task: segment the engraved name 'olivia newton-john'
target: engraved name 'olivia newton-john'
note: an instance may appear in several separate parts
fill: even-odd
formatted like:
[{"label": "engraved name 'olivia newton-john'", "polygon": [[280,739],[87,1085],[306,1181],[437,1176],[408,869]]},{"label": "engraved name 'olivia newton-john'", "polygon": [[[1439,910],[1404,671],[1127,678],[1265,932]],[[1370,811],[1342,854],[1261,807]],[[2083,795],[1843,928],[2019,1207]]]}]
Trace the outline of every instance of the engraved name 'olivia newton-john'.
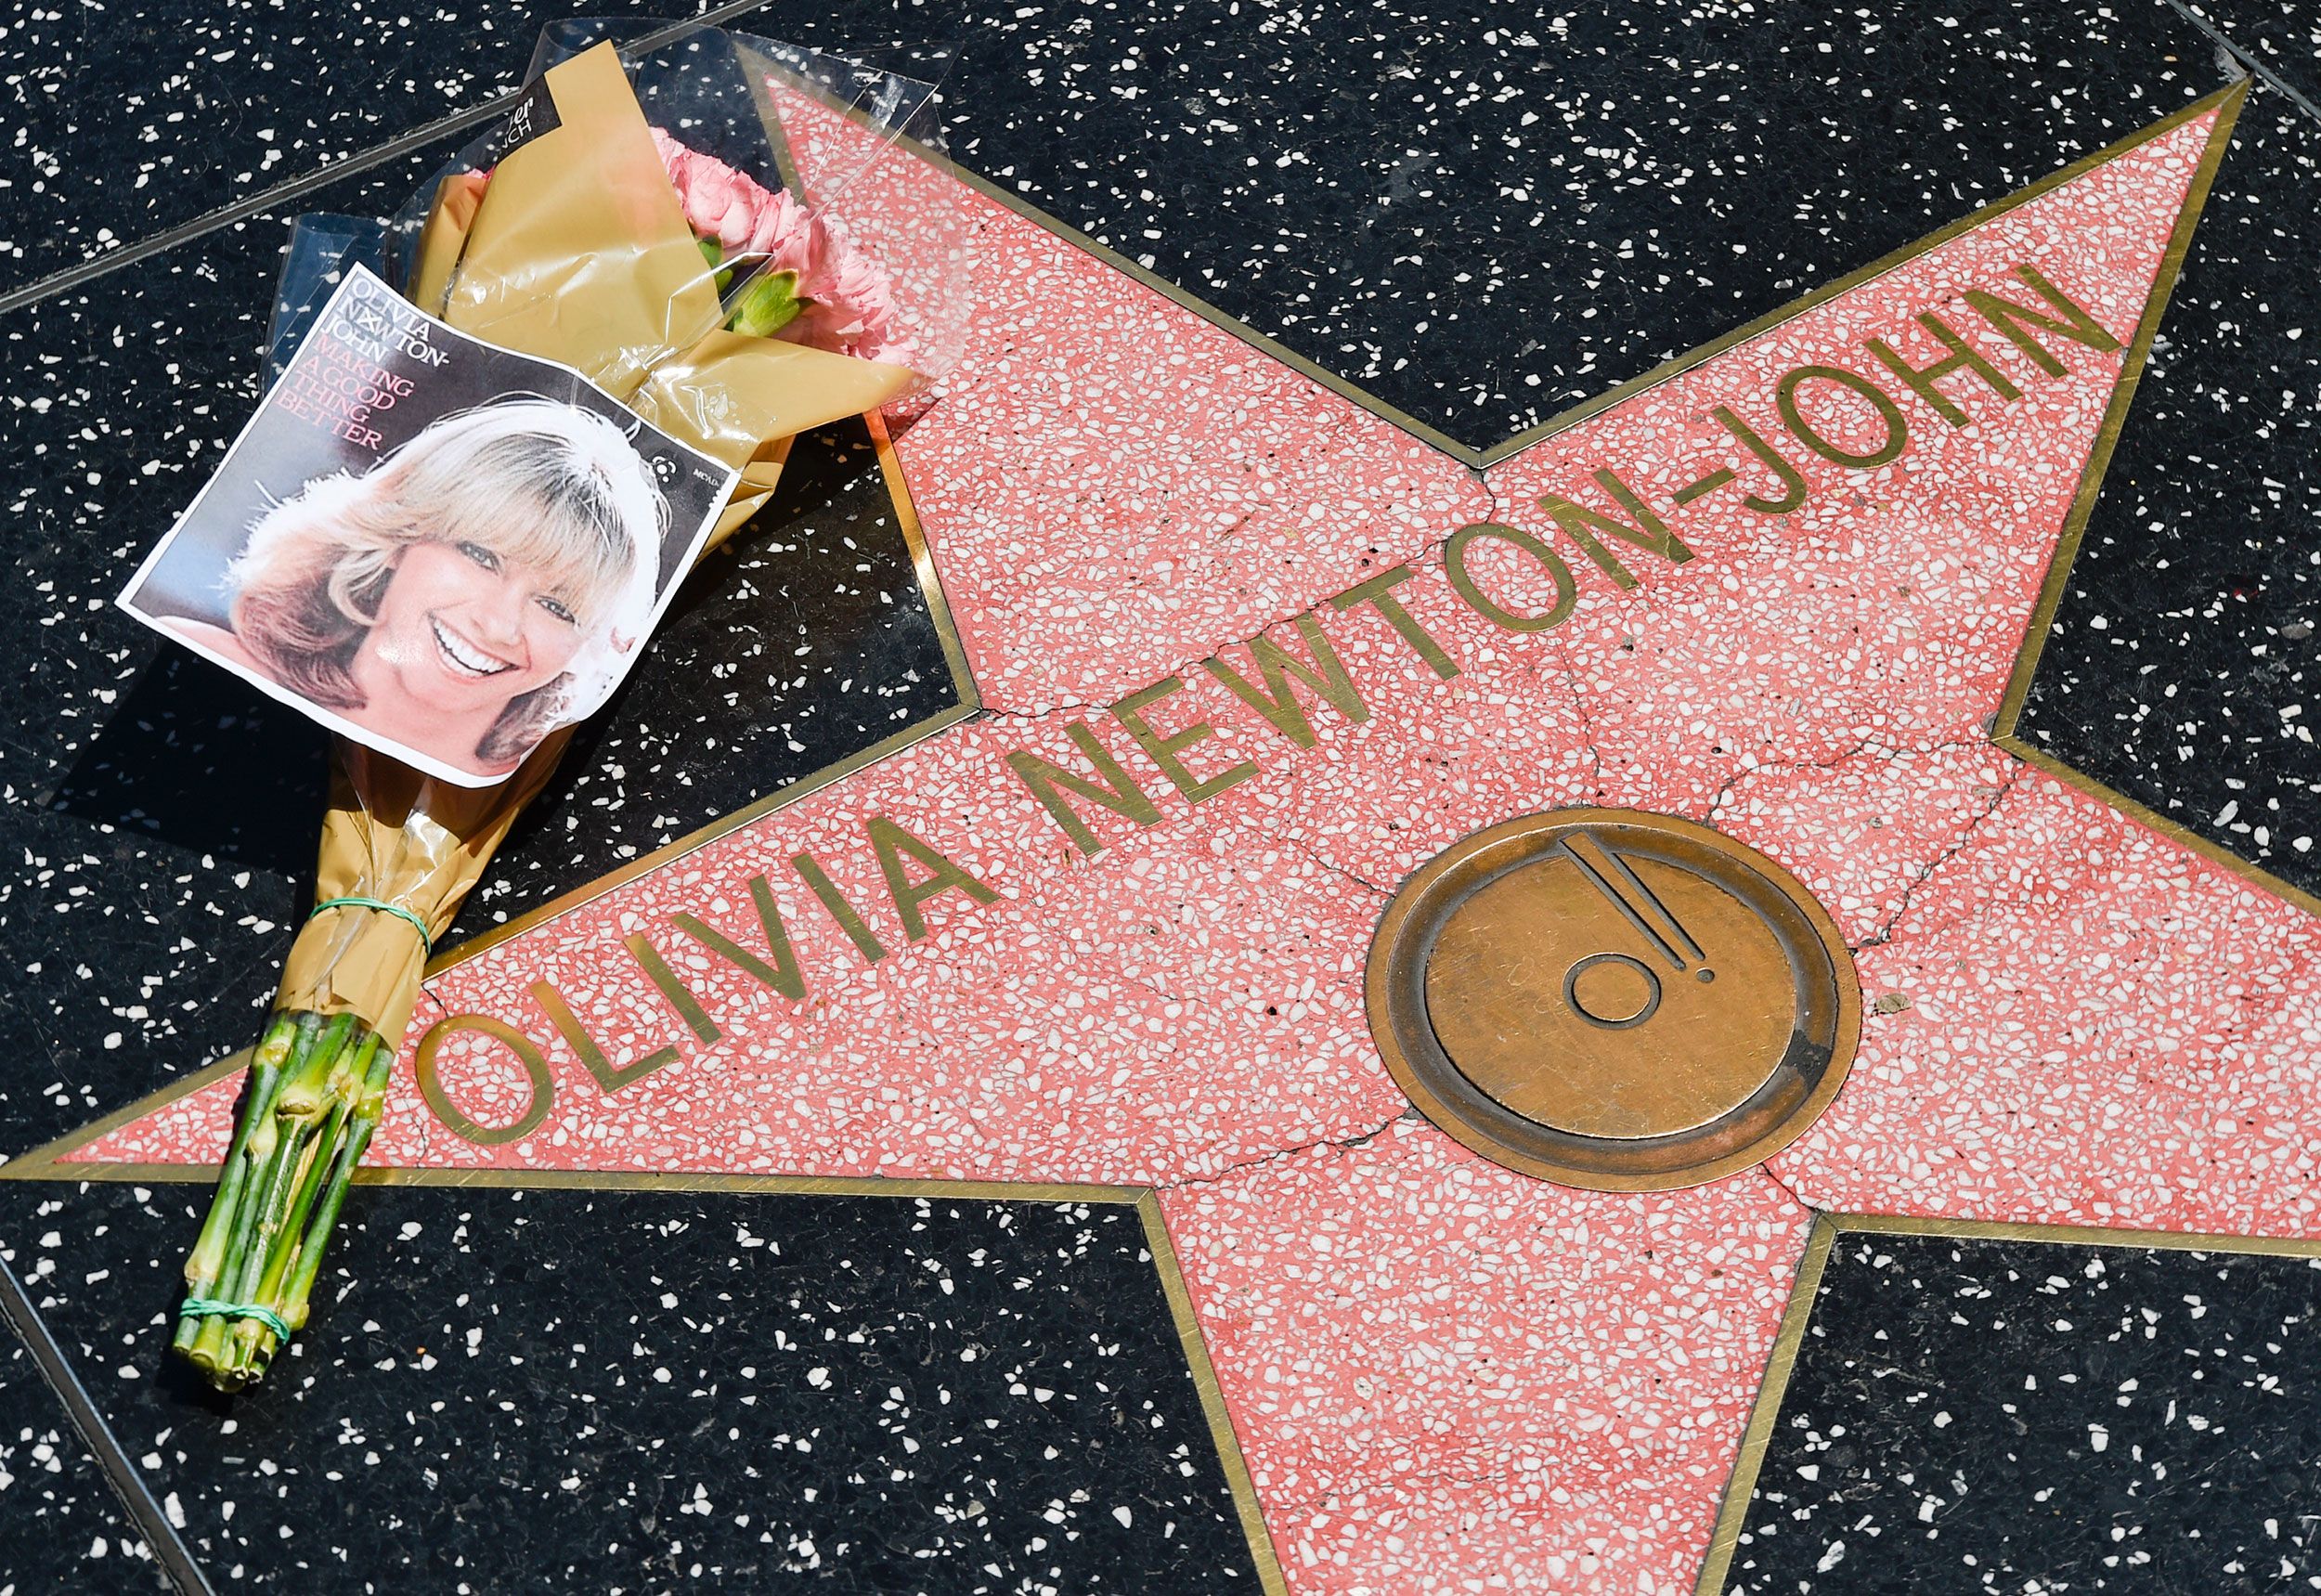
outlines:
[{"label": "engraved name 'olivia newton-john'", "polygon": [[[1332,642],[1329,622],[1375,616],[1439,682],[1456,679],[1463,667],[1405,603],[1410,583],[1443,579],[1462,604],[1510,634],[1550,631],[1573,615],[1585,570],[1622,590],[1638,588],[1637,560],[1685,564],[1695,556],[1679,534],[1687,512],[1705,500],[1774,519],[1802,511],[1817,493],[1799,462],[1808,456],[1848,469],[1873,469],[1902,460],[1929,431],[1969,426],[1969,404],[2012,406],[2033,384],[2068,376],[2071,357],[2119,353],[2122,342],[2032,265],[2019,263],[2007,277],[1963,292],[1964,310],[1916,313],[1910,326],[1861,340],[1855,367],[1810,363],[1785,370],[1758,392],[1713,405],[1706,413],[1731,444],[1729,458],[1653,503],[1614,463],[1581,473],[1594,487],[1586,498],[1543,495],[1531,526],[1484,521],[1457,528],[1444,543],[1439,569],[1399,563],[1284,622],[1295,647],[1261,634],[1195,664],[1272,733],[1282,759],[1270,766],[1247,758],[1201,773],[1188,756],[1216,730],[1207,718],[1163,728],[1158,707],[1186,686],[1185,674],[1171,674],[1064,728],[1078,755],[1069,765],[1020,749],[1005,756],[1006,771],[1044,811],[1061,839],[1089,857],[1106,847],[1090,822],[1099,810],[1142,828],[1160,824],[1166,789],[1196,807],[1316,746],[1316,714],[1368,721],[1363,684]],[[690,944],[796,1004],[811,995],[784,911],[826,914],[866,965],[893,952],[872,915],[914,943],[928,936],[927,905],[952,893],[989,906],[1000,894],[945,850],[945,838],[917,835],[887,814],[866,813],[859,821],[862,847],[875,856],[888,903],[865,906],[849,899],[811,850],[793,855],[783,881],[758,875],[745,884],[756,923],[714,925],[694,913],[676,913],[656,934],[633,933],[622,941],[637,981],[651,983],[700,1044],[720,1039],[719,1019],[672,967],[668,949]],[[548,1037],[561,1038],[603,1093],[625,1092],[681,1056],[673,1042],[616,1064],[551,980],[531,984],[536,1018],[452,1014],[430,1028],[417,1046],[418,1084],[434,1115],[461,1138],[489,1146],[521,1139],[547,1119],[556,1089],[547,1058]],[[444,1043],[462,1032],[504,1043],[529,1078],[530,1103],[514,1122],[486,1126],[458,1107],[436,1065]],[[1511,557],[1537,565],[1529,603],[1484,579]],[[1122,762],[1122,736],[1156,769],[1166,788],[1146,784]]]}]

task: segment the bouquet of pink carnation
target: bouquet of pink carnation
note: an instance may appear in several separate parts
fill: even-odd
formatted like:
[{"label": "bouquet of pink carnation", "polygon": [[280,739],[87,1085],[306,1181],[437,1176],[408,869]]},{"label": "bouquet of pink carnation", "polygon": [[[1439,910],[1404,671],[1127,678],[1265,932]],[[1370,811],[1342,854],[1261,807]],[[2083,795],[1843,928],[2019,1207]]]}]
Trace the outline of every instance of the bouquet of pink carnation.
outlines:
[{"label": "bouquet of pink carnation", "polygon": [[731,292],[731,278],[738,269],[749,274],[729,327],[746,335],[776,337],[863,359],[909,366],[912,348],[897,337],[893,285],[887,268],[851,247],[839,225],[809,210],[786,189],[769,190],[744,172],[688,149],[657,126],[651,130],[656,149],[722,292]]},{"label": "bouquet of pink carnation", "polygon": [[[640,65],[601,44],[547,70],[500,131],[442,175],[394,225],[371,230],[386,280],[414,305],[475,338],[575,368],[647,422],[740,474],[708,546],[738,527],[770,495],[794,434],[893,402],[917,379],[890,268],[851,246],[842,227],[792,192],[768,159],[759,176],[681,141],[647,119]],[[347,741],[340,743],[320,851],[316,906],[288,956],[275,1012],[257,1046],[212,1208],[184,1270],[188,1291],[173,1343],[224,1390],[254,1382],[306,1317],[311,1289],[351,1178],[372,1135],[429,955],[518,813],[546,782],[572,729],[564,726],[496,786],[456,786]],[[758,89],[800,86],[798,51],[696,29],[650,86],[654,97],[711,102],[733,123],[759,127]],[[744,71],[726,90],[704,89],[703,38],[731,46],[712,57]],[[282,312],[303,309],[286,269]],[[956,255],[940,239],[927,259]],[[877,78],[850,68],[841,83]]]}]

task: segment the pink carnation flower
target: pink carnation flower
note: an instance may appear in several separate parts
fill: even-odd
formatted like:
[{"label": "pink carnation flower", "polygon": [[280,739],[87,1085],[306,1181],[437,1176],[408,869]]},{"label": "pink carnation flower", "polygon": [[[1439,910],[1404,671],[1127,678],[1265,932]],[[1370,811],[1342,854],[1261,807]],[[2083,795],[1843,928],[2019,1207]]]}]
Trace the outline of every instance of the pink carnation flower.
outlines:
[{"label": "pink carnation flower", "polygon": [[765,272],[794,271],[804,309],[776,334],[781,338],[858,357],[907,365],[910,349],[894,339],[895,308],[890,277],[881,265],[854,250],[836,228],[810,212],[785,190],[769,190],[747,175],[685,146],[655,127],[653,139],[689,226],[702,238],[716,240],[729,261],[752,265],[763,259]]}]

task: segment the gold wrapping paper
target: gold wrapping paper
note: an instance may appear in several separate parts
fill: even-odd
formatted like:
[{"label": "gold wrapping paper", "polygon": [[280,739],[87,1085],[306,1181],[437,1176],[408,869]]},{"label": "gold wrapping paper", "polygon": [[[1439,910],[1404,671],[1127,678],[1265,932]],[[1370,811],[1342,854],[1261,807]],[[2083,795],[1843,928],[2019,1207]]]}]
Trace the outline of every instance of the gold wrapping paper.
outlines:
[{"label": "gold wrapping paper", "polygon": [[[464,332],[581,370],[657,428],[742,471],[742,479],[704,550],[720,544],[772,496],[794,434],[887,404],[913,380],[908,370],[720,331],[715,282],[688,227],[613,47],[606,44],[546,72],[558,123],[505,156],[478,200],[473,183],[454,176],[440,187],[421,239],[412,298]],[[521,810],[546,784],[571,734],[568,727],[550,734],[504,784],[476,790],[436,781],[374,751],[341,740],[320,847],[317,902],[359,895],[398,904],[441,936]],[[318,912],[301,931],[286,962],[278,1007],[361,1017],[392,1045],[404,1034],[420,989],[426,952],[409,922],[374,909],[344,906]]]},{"label": "gold wrapping paper", "polygon": [[783,437],[760,451],[760,457],[742,466],[741,478],[703,548],[702,558],[723,543],[771,499],[789,453],[791,439]]},{"label": "gold wrapping paper", "polygon": [[712,331],[719,321],[718,292],[614,49],[603,44],[552,69],[544,76],[559,123],[512,150],[498,164],[469,229],[442,314],[452,325],[487,342],[574,365],[616,397],[625,400],[654,367]]},{"label": "gold wrapping paper", "polygon": [[[490,788],[465,788],[437,780],[363,746],[340,740],[319,851],[316,902],[364,895],[397,904],[428,923],[430,939],[440,936],[517,814],[546,782],[570,736],[570,727],[553,732],[508,780]],[[400,917],[361,906],[324,910],[306,922],[286,960],[278,1007],[333,1015],[351,1011],[390,1040],[404,1033],[419,990],[426,954],[413,927]]]},{"label": "gold wrapping paper", "polygon": [[456,173],[442,179],[419,238],[408,295],[413,305],[431,315],[441,317],[446,294],[480,204],[482,190],[474,174]]},{"label": "gold wrapping paper", "polygon": [[857,359],[780,341],[714,330],[657,368],[627,402],[643,420],[730,465],[746,471],[765,438],[790,436],[837,419],[875,409],[900,396],[912,375],[903,368]]}]

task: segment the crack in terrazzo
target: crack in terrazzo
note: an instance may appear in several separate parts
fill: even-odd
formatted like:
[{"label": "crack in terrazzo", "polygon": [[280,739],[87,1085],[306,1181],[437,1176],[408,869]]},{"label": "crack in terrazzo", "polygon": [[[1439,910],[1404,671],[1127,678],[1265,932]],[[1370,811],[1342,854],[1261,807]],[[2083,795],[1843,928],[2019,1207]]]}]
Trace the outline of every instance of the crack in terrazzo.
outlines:
[{"label": "crack in terrazzo", "polygon": [[[436,1116],[431,1111],[414,1116],[417,1123],[416,1148],[408,1161],[415,1167],[434,1167],[434,1135],[437,1125]],[[415,1078],[411,1089],[416,1090]]]},{"label": "crack in terrazzo", "polygon": [[1208,1174],[1180,1175],[1174,1179],[1153,1182],[1156,1191],[1173,1192],[1195,1187],[1219,1184],[1247,1171],[1327,1148],[1347,1152],[1368,1145],[1403,1122],[1421,1119],[1417,1106],[1406,1104],[1400,1110],[1368,1129],[1347,1137],[1321,1137],[1236,1161]]},{"label": "crack in terrazzo", "polygon": [[[1149,994],[1166,1004],[1183,1005],[1194,1001],[1188,993],[1173,990],[1163,984],[1158,975],[1139,975],[1129,968],[1121,954],[1092,948],[1084,951],[1073,946],[1072,957],[1082,969],[1104,973]],[[1071,917],[1062,909],[1047,913],[1035,913],[1028,923],[1042,935],[1071,948],[1076,937]]]},{"label": "crack in terrazzo", "polygon": [[1014,721],[1034,725],[1060,715],[1077,712],[1091,713],[1108,707],[1083,699],[1064,698],[1045,707],[1015,707],[981,702],[959,724],[964,727],[989,721]]},{"label": "crack in terrazzo", "polygon": [[1870,949],[1889,944],[1916,896],[1946,864],[1962,853],[2021,782],[2030,767],[2017,761],[2009,769],[1998,787],[1986,798],[1982,808],[1961,828],[1957,836],[1938,855],[1914,873],[1895,901],[1894,907],[1870,936],[1848,947],[1857,955]]},{"label": "crack in terrazzo", "polygon": [[1552,651],[1559,659],[1574,711],[1579,720],[1581,730],[1581,746],[1590,762],[1590,786],[1597,797],[1601,797],[1607,766],[1606,757],[1598,740],[1598,711],[1588,699],[1577,665],[1568,642],[1558,634],[1552,641]]},{"label": "crack in terrazzo", "polygon": [[1271,838],[1274,845],[1289,852],[1327,876],[1351,884],[1382,900],[1391,899],[1398,889],[1373,881],[1349,867],[1336,863],[1321,854],[1316,845],[1283,833]]},{"label": "crack in terrazzo", "polygon": [[1901,745],[1882,742],[1874,737],[1865,737],[1848,747],[1823,758],[1764,760],[1737,769],[1716,789],[1705,811],[1712,822],[1744,784],[1763,776],[1815,771],[1832,772],[1868,755],[1888,762],[1908,759],[1935,757],[1946,753],[1987,747],[1990,741],[1984,737],[1942,738],[1924,743]]},{"label": "crack in terrazzo", "polygon": [[1809,1214],[1830,1212],[1825,1204],[1817,1203],[1806,1196],[1797,1185],[1783,1175],[1769,1161],[1756,1166],[1756,1172],[1788,1197],[1802,1211]]},{"label": "crack in terrazzo", "polygon": [[[1824,759],[1761,760],[1744,764],[1733,770],[1710,796],[1705,812],[1711,824],[1744,783],[1766,773],[1792,773],[1809,770],[1831,771],[1877,747],[1874,740],[1865,737]],[[1898,757],[1906,750],[1890,749],[1889,756]],[[1939,747],[1955,745],[1936,745]]]}]

